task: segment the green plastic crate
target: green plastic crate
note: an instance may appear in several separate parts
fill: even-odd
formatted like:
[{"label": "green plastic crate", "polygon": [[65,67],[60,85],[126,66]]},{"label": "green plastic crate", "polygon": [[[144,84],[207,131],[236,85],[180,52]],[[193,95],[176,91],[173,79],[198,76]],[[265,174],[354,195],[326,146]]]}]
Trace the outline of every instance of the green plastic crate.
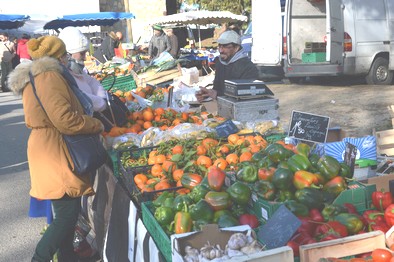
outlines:
[{"label": "green plastic crate", "polygon": [[252,195],[251,200],[248,206],[248,210],[250,210],[262,221],[266,221],[272,217],[275,212],[283,203],[281,202],[268,201],[259,197],[256,193],[252,192]]},{"label": "green plastic crate", "polygon": [[372,194],[376,189],[376,185],[363,184],[357,181],[354,181],[348,184],[348,189],[341,192],[333,202],[335,204],[339,204],[341,205],[345,203],[350,203],[354,205],[359,213],[363,213],[366,210],[370,209],[372,204]]},{"label": "green plastic crate", "polygon": [[308,63],[325,62],[326,60],[326,53],[324,52],[317,52],[315,53],[302,53],[302,62],[304,63]]},{"label": "green plastic crate", "polygon": [[164,257],[168,262],[172,261],[172,254],[170,237],[164,232],[162,228],[158,223],[153,214],[151,210],[153,205],[152,202],[143,202],[141,208],[142,206],[142,220],[146,228],[152,237],[158,248]]},{"label": "green plastic crate", "polygon": [[112,76],[109,76],[103,80],[102,81],[101,83],[105,90],[111,90],[111,92],[115,92],[119,90],[123,92],[130,91],[134,89],[136,89],[137,86],[134,79],[132,75],[130,74],[131,75],[119,76],[115,76],[115,80]]}]

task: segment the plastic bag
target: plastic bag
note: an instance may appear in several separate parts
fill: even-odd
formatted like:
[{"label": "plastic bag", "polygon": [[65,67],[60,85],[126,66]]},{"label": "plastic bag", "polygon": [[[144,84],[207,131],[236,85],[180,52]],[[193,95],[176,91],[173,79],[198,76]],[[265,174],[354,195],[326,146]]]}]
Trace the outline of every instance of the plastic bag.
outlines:
[{"label": "plastic bag", "polygon": [[133,133],[127,133],[120,136],[114,138],[112,143],[112,147],[114,150],[127,149],[132,147],[135,146],[139,147],[141,142],[141,136],[137,134]]}]

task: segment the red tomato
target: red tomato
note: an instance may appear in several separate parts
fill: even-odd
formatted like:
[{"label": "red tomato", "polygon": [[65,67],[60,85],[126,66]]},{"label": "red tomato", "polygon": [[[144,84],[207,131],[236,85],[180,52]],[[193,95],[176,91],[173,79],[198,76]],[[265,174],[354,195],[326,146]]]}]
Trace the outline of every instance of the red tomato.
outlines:
[{"label": "red tomato", "polygon": [[374,262],[390,262],[390,261],[393,256],[391,252],[389,250],[378,248],[379,249],[375,249],[372,253],[372,258]]}]

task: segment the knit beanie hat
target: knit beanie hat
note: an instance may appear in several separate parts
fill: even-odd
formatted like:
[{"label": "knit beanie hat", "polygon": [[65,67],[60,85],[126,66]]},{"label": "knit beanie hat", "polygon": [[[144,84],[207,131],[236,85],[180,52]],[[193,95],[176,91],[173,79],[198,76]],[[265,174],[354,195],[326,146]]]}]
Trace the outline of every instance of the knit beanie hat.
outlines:
[{"label": "knit beanie hat", "polygon": [[74,27],[65,27],[60,33],[58,37],[65,43],[67,52],[71,54],[87,51],[89,48],[89,42],[86,36],[82,34],[82,32],[78,29]]},{"label": "knit beanie hat", "polygon": [[66,52],[66,48],[64,42],[59,38],[55,36],[44,36],[37,39],[33,38],[31,39],[27,42],[28,52],[32,59],[38,59],[42,57],[47,56],[58,59],[62,57]]}]

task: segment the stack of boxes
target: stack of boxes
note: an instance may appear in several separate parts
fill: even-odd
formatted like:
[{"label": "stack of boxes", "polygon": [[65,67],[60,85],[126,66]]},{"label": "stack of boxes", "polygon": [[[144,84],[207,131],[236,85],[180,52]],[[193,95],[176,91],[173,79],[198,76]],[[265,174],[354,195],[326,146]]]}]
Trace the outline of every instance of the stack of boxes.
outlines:
[{"label": "stack of boxes", "polygon": [[310,63],[325,62],[326,60],[326,43],[324,42],[306,42],[305,45],[304,53],[302,53],[302,62],[305,63]]}]

